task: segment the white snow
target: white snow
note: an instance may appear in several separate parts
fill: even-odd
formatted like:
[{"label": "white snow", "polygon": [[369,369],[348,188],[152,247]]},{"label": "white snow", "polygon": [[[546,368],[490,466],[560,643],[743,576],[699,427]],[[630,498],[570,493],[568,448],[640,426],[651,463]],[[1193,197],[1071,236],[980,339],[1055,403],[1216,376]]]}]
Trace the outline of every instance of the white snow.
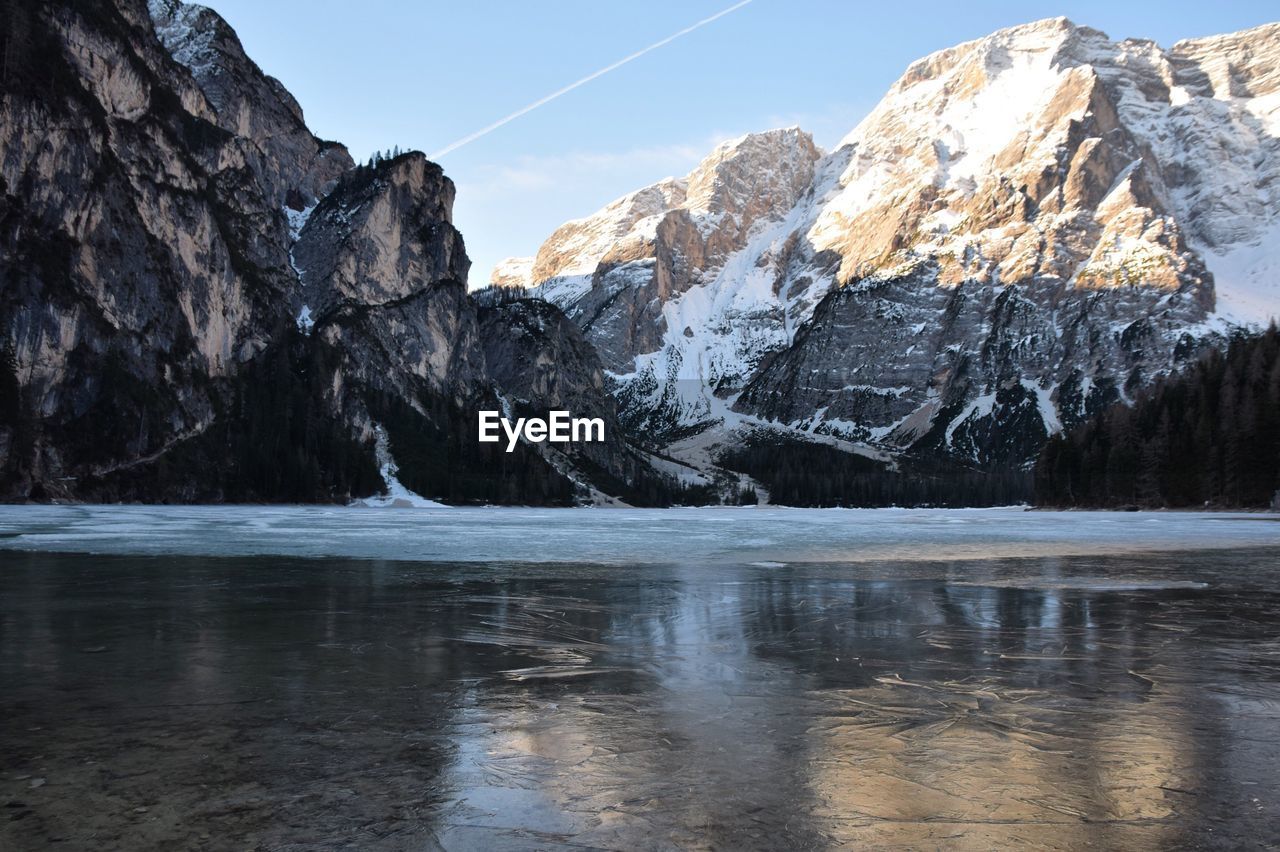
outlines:
[{"label": "white snow", "polygon": [[993,410],[997,395],[992,391],[981,395],[971,401],[967,407],[948,424],[945,434],[946,445],[951,446],[954,432],[966,421],[972,418],[977,420],[990,415]]},{"label": "white snow", "polygon": [[874,394],[880,396],[886,396],[899,397],[912,391],[912,387],[904,386],[887,387],[863,384],[852,384],[844,386],[841,390]]},{"label": "white snow", "polygon": [[[839,248],[854,218],[885,201],[885,192],[900,192],[902,188],[930,182],[944,198],[950,194],[968,198],[991,171],[991,162],[1028,126],[1028,118],[1042,111],[1069,70],[1055,60],[1062,30],[1042,22],[1005,31],[934,54],[915,63],[877,106],[836,148],[848,151],[848,163],[826,203],[822,205],[807,235],[817,249]],[[971,51],[981,56],[985,78],[975,92],[965,90],[966,83],[951,73],[930,73],[925,70]],[[948,232],[958,224],[960,216],[944,208],[924,220],[924,229]]]},{"label": "white snow", "polygon": [[213,43],[216,33],[212,28],[201,30],[196,25],[198,16],[207,9],[203,6],[171,0],[148,0],[148,8],[157,36],[176,61],[185,66],[198,76],[216,69],[217,58]]},{"label": "white snow", "polygon": [[676,478],[682,485],[689,486],[705,485],[709,483],[709,479],[698,469],[690,465],[652,454],[646,453],[646,459],[653,468],[661,473]]},{"label": "white snow", "polygon": [[445,508],[443,504],[427,499],[405,487],[399,480],[397,476],[399,468],[391,454],[389,440],[385,430],[380,424],[375,424],[375,455],[386,490],[384,495],[357,501],[355,505],[374,508]]},{"label": "white snow", "polygon": [[[317,206],[313,204],[301,211],[293,210],[287,206],[283,208],[288,221],[290,237],[289,259],[291,267],[297,275],[300,283],[304,281],[304,270],[299,267],[295,259],[293,251],[293,245],[297,240],[301,231]],[[295,319],[295,323],[300,331],[309,335],[314,327],[314,319],[309,305],[303,303]]]},{"label": "white snow", "polygon": [[1280,523],[1263,522],[1257,515],[1177,512],[1028,512],[1017,509],[963,510],[728,508],[646,510],[634,509],[425,508],[415,512],[369,512],[358,508],[311,506],[6,506],[0,506],[0,549],[113,554],[266,555],[458,562],[569,562],[603,565],[661,565],[701,569],[716,564],[819,562],[841,563],[987,560],[998,557],[1056,556],[1280,546]]},{"label": "white snow", "polygon": [[[1280,311],[1280,91],[1265,72],[1280,28],[1250,35],[1248,48],[1231,47],[1234,35],[1189,41],[1167,49],[1143,40],[1116,41],[1060,18],[1011,28],[934,54],[913,64],[864,121],[816,164],[811,184],[790,209],[756,222],[745,247],[706,269],[690,288],[662,305],[666,336],[657,350],[640,356],[621,381],[656,384],[650,402],[672,404],[690,424],[720,415],[711,390],[724,378],[747,377],[765,354],[787,346],[820,299],[859,263],[880,263],[879,269],[855,268],[873,278],[901,275],[929,257],[965,258],[965,273],[1002,283],[996,260],[983,258],[984,246],[1017,238],[1008,228],[974,232],[958,207],[1010,166],[1057,168],[1071,121],[1083,120],[1092,103],[1090,86],[1102,79],[1124,126],[1139,143],[1099,204],[1097,219],[1104,227],[1086,263],[1076,267],[1094,283],[1141,284],[1144,271],[1180,261],[1161,241],[1166,228],[1178,228],[1215,277],[1217,314],[1205,322],[1184,329],[1191,333],[1219,332],[1235,324],[1263,325]],[[590,275],[603,253],[631,239],[648,240],[663,205],[679,205],[679,185],[688,193],[683,205],[702,234],[737,223],[740,209],[712,201],[729,190],[715,171],[753,137],[745,136],[722,145],[683,181],[669,181],[620,199],[593,216],[565,224],[557,247],[575,254],[568,273],[541,286],[546,298],[568,306],[591,287]],[[886,260],[858,242],[861,235],[891,224],[895,209],[924,199],[932,204],[919,226],[918,242]],[[938,407],[932,400],[896,423],[871,430],[874,441],[927,428]],[[1061,429],[1052,394],[1032,377],[1026,379],[1047,429]],[[1162,216],[1137,231],[1125,219],[1149,187]],[[774,165],[754,163],[751,178],[770,185],[787,166],[781,152]],[[1058,115],[1052,100],[1063,87],[1079,97],[1070,115]],[[949,434],[991,400],[978,400],[948,427]],[[1238,62],[1249,62],[1264,71],[1243,85]],[[820,267],[813,253],[831,249],[840,260]],[[632,280],[646,280],[649,267],[637,262]],[[915,322],[911,335],[927,335],[928,323]],[[623,286],[627,276],[615,269],[612,286]],[[1186,71],[1200,65],[1208,83]],[[928,344],[906,340],[908,354]],[[1015,251],[1007,273],[1023,258]],[[1053,316],[1054,334],[1064,333]]]},{"label": "white snow", "polygon": [[1054,435],[1062,432],[1062,425],[1058,415],[1057,409],[1052,399],[1052,395],[1057,386],[1046,388],[1037,383],[1028,379],[1022,379],[1021,382],[1024,388],[1035,394],[1039,413],[1049,435]]},{"label": "white snow", "polygon": [[[288,221],[290,240],[289,257],[290,265],[301,283],[305,280],[305,271],[299,267],[294,256],[294,245],[298,240],[300,232],[316,208],[314,204],[301,211],[293,210],[287,206],[283,208]],[[309,317],[309,310],[304,306],[303,310],[307,312]],[[301,324],[301,314],[298,320]]]},{"label": "white snow", "polygon": [[1227,321],[1243,325],[1265,326],[1272,320],[1280,317],[1280,215],[1255,238],[1245,243],[1230,245],[1220,249],[1200,248],[1201,253],[1214,277],[1217,300],[1216,313]]},{"label": "white snow", "polygon": [[550,278],[538,285],[532,292],[537,297],[561,306],[569,305],[584,295],[590,290],[592,282],[592,275],[569,275]]},{"label": "white snow", "polygon": [[317,206],[313,204],[300,211],[295,210],[287,206],[283,208],[285,214],[287,218],[291,241],[296,241],[302,229]]}]

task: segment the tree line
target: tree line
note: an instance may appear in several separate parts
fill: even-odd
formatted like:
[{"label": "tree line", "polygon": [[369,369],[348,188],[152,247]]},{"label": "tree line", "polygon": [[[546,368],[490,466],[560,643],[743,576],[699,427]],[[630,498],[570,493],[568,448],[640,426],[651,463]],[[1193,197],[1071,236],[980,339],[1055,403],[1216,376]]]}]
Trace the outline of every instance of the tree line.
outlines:
[{"label": "tree line", "polygon": [[1132,405],[1117,403],[1066,435],[1055,436],[1044,446],[1035,467],[1035,500],[1040,505],[1106,507],[1191,507],[1254,508],[1271,506],[1280,488],[1280,336],[1274,323],[1264,334],[1234,337],[1223,351],[1214,350],[1185,370],[1160,381],[1134,399]]},{"label": "tree line", "polygon": [[828,445],[783,436],[760,433],[750,437],[744,445],[724,450],[716,460],[724,468],[749,475],[768,488],[770,503],[806,507],[966,507],[1012,505],[1026,502],[1031,497],[1029,473],[1018,469],[1000,467],[983,470],[964,467],[940,458],[899,458],[896,469],[884,463]]}]

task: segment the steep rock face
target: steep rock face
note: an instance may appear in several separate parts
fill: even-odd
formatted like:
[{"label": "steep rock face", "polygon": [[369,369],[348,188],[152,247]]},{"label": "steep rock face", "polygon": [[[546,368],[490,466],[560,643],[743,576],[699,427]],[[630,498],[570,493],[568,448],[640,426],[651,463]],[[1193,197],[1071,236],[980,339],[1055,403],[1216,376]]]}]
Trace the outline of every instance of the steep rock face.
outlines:
[{"label": "steep rock face", "polygon": [[171,55],[191,73],[215,113],[218,125],[243,142],[245,154],[269,193],[277,199],[277,203],[299,212],[314,204],[353,163],[344,145],[317,139],[306,126],[301,107],[278,80],[263,73],[246,54],[234,30],[217,13],[206,7],[173,0],[149,0],[149,10],[158,36]]},{"label": "steep rock face", "polygon": [[776,420],[842,438],[938,452],[982,463],[1020,464],[1033,457],[1048,435],[1085,419],[1198,351],[1203,343],[1187,331],[1186,315],[1165,296],[1138,289],[1122,295],[1037,282],[1002,286],[970,281],[944,287],[937,285],[938,268],[932,267],[891,278],[871,278],[831,291],[788,348],[779,354],[744,388],[736,407]]},{"label": "steep rock face", "polygon": [[600,419],[603,423],[603,440],[581,442],[537,444],[540,454],[575,483],[577,500],[599,504],[617,503],[619,499],[633,504],[659,506],[710,499],[711,487],[686,467],[652,455],[619,418],[610,383],[598,353],[575,324],[559,308],[541,299],[523,297],[517,289],[494,288],[475,294],[480,307],[480,334],[490,375],[501,392],[501,402],[510,417],[545,417],[551,410],[567,411],[572,418]]},{"label": "steep rock face", "polygon": [[[642,383],[655,378],[666,389],[667,369],[684,351],[706,353],[705,374],[710,383],[738,382],[762,347],[783,342],[785,322],[769,293],[774,281],[766,274],[757,275],[754,290],[723,272],[759,235],[778,225],[809,187],[819,153],[808,134],[792,129],[755,134],[724,143],[684,179],[664,181],[613,203],[592,217],[564,225],[542,246],[529,272],[541,295],[561,306],[582,328],[610,370],[621,375],[634,372]],[[637,409],[658,409],[657,398],[647,395]],[[653,356],[666,348],[672,352],[658,363]]]},{"label": "steep rock face", "polygon": [[614,404],[607,392],[604,372],[597,356],[580,331],[560,310],[549,303],[533,298],[512,301],[498,300],[480,307],[483,349],[494,380],[513,401],[545,409],[566,409],[582,416],[615,419]]},{"label": "steep rock face", "polygon": [[[452,225],[453,183],[418,151],[349,171],[308,216],[292,252],[302,280],[307,333],[336,358],[326,393],[336,413],[371,441],[384,429],[404,483],[430,497],[497,502],[563,502],[596,497],[595,492],[625,490],[654,475],[638,453],[629,448],[617,423],[596,353],[559,308],[537,300],[480,306],[464,290],[469,263],[461,236]],[[606,417],[606,441],[565,447],[522,443],[510,454],[504,445],[478,444],[478,412],[511,407],[524,416],[565,408],[575,417]]]},{"label": "steep rock face", "polygon": [[[755,417],[840,436],[952,454],[973,461],[1027,461],[1044,435],[1171,369],[1206,337],[1234,322],[1261,322],[1280,311],[1280,254],[1268,236],[1280,229],[1280,85],[1280,24],[1163,48],[1146,41],[1113,42],[1098,31],[1055,18],[1009,29],[914,62],[870,115],[797,184],[776,177],[800,175],[784,148],[767,147],[740,184],[760,186],[777,203],[744,233],[732,181],[718,178],[729,191],[692,204],[693,180],[686,181],[684,206],[703,209],[696,248],[669,236],[676,272],[689,257],[701,271],[662,291],[658,249],[623,278],[603,261],[611,252],[629,258],[631,231],[608,247],[595,239],[589,259],[599,256],[590,285],[535,262],[529,280],[591,333],[603,316],[596,303],[619,305],[627,343],[604,360],[618,376],[623,409],[645,413],[655,426]],[[538,257],[560,253],[564,234],[556,232]],[[613,206],[583,222],[608,222]]]},{"label": "steep rock face", "polygon": [[940,284],[981,277],[1011,284],[1038,276],[1071,279],[1087,287],[1135,283],[1176,289],[1181,284],[1196,285],[1179,226],[1171,211],[1158,165],[1119,114],[1120,92],[1107,84],[1102,65],[1118,49],[1101,34],[1057,19],[1017,28],[934,55],[911,66],[878,107],[840,146],[845,152],[837,190],[813,222],[809,236],[817,248],[835,251],[841,258],[840,281],[853,280],[880,272],[888,265],[926,258],[938,264]]},{"label": "steep rock face", "polygon": [[575,324],[562,311],[544,300],[492,298],[480,308],[480,335],[491,376],[516,415],[545,417],[550,410],[568,411],[572,417],[599,418],[604,422],[604,441],[563,445],[546,445],[549,451],[566,453],[570,464],[587,460],[589,472],[599,469],[618,481],[633,482],[645,464],[627,444],[624,430],[617,418],[615,402],[608,392],[605,375],[598,355]]},{"label": "steep rock face", "polygon": [[[134,464],[204,430],[214,419],[217,383],[264,349],[287,309],[296,280],[288,263],[288,224],[241,141],[221,127],[215,110],[188,71],[173,60],[155,36],[146,7],[139,2],[113,4],[9,3],[0,112],[0,332],[22,382],[23,406],[40,425],[27,429],[6,454],[10,480],[19,494],[40,483],[46,492],[74,489],[76,479]],[[130,423],[105,435],[93,423]]]},{"label": "steep rock face", "polygon": [[351,171],[307,218],[293,251],[293,260],[304,283],[304,293],[313,311],[323,311],[338,301],[377,304],[405,298],[420,289],[424,283],[445,280],[465,283],[470,265],[461,236],[451,223],[455,188],[438,165],[430,162],[420,153],[414,152]]},{"label": "steep rock face", "polygon": [[[454,185],[418,152],[354,169],[343,148],[312,136],[294,99],[246,57],[233,31],[211,10],[165,0],[124,0],[115,4],[17,2],[7,5],[0,82],[0,498],[171,501],[341,500],[373,494],[392,482],[446,500],[564,504],[585,491],[528,443],[512,451],[476,442],[476,409],[502,405],[481,342],[477,306],[464,290],[469,264],[461,236],[451,224]],[[576,380],[598,395],[599,367],[580,335],[555,308],[542,305],[549,319],[544,344],[569,358],[556,392],[581,401]],[[617,442],[600,446],[600,469],[642,476],[635,454]],[[497,373],[519,385],[519,369],[498,364]]]},{"label": "steep rock face", "polygon": [[[344,354],[344,367],[334,386],[392,393],[409,400],[422,389],[462,401],[485,383],[486,374],[474,308],[464,290],[469,263],[461,236],[452,224],[453,185],[437,165],[417,151],[348,172],[308,218],[293,249],[294,263],[302,276],[306,315],[312,316],[313,333]],[[350,397],[345,404],[360,407],[360,401]]]},{"label": "steep rock face", "polygon": [[[1224,154],[1223,132],[1237,145],[1255,143],[1261,113],[1274,125],[1274,105],[1260,86],[1256,101],[1216,100],[1210,90],[1188,95],[1174,80],[1189,75],[1187,56],[1206,53],[1203,43],[1183,43],[1167,53],[1148,42],[1113,43],[1100,33],[1057,19],[1001,32],[915,63],[866,121],[842,144],[838,185],[806,235],[816,249],[837,254],[850,292],[834,294],[814,313],[814,333],[806,333],[745,390],[740,408],[789,421],[819,417],[831,428],[904,446],[929,446],[979,461],[1026,461],[1041,442],[1016,439],[1030,424],[1038,439],[1142,385],[1191,354],[1221,297],[1226,317],[1263,319],[1276,300],[1240,312],[1257,294],[1254,282],[1233,277],[1232,263],[1222,264],[1218,290],[1198,246],[1220,245],[1224,229],[1238,244],[1267,226],[1265,213],[1233,213],[1237,197],[1273,193],[1275,139],[1261,144],[1260,166],[1242,173]],[[1270,27],[1225,40],[1253,42],[1264,69],[1280,51],[1280,29]],[[1221,151],[1205,151],[1196,130],[1212,123]],[[1017,322],[1009,323],[1009,305],[1017,305]],[[848,363],[850,351],[868,358]]]}]

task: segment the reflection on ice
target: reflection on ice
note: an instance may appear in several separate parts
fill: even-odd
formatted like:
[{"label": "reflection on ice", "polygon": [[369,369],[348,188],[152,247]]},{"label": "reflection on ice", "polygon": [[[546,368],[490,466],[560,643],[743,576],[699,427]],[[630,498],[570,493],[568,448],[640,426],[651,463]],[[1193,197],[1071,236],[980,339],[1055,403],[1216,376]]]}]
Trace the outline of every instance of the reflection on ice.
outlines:
[{"label": "reflection on ice", "polygon": [[1189,580],[1136,579],[1092,577],[1054,577],[1029,577],[991,578],[978,582],[954,581],[954,586],[977,585],[1002,588],[1049,589],[1090,589],[1096,591],[1128,591],[1174,589],[1199,589],[1207,587],[1207,583]]},{"label": "reflection on ice", "polygon": [[1280,844],[1280,639],[1276,548],[1250,550],[1022,559],[805,564],[706,562],[658,565],[409,563],[373,560],[90,556],[9,552],[0,575],[0,702],[0,789],[10,820],[0,824],[0,848],[32,848],[61,839],[70,845],[182,848],[202,845],[279,848],[815,848],[856,846],[1122,848]]}]

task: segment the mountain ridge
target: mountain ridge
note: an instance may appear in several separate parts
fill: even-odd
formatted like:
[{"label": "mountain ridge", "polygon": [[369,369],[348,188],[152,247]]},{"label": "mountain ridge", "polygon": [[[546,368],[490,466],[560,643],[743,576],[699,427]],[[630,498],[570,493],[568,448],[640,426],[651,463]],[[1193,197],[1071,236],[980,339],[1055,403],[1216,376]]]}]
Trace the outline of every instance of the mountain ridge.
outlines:
[{"label": "mountain ridge", "polygon": [[[689,214],[679,197],[631,222],[617,218],[618,205],[634,197],[660,198],[670,178],[569,224],[578,231],[628,223],[622,236],[577,252],[553,232],[532,263],[513,258],[496,284],[521,284],[561,306],[591,336],[595,329],[623,327],[633,343],[605,356],[625,408],[656,431],[715,421],[732,430],[724,405],[789,431],[823,432],[900,451],[937,454],[980,464],[1028,465],[1047,436],[1169,372],[1240,324],[1261,324],[1280,304],[1280,254],[1265,249],[1280,208],[1280,24],[1180,43],[1167,50],[1144,40],[1113,41],[1099,31],[1054,18],[1013,27],[929,55],[911,64],[876,108],[831,151],[815,158],[809,182],[742,239],[729,208],[746,203],[805,144],[776,145],[764,163],[712,154],[691,176],[715,163],[732,174],[727,208],[699,210],[701,245],[691,245],[673,224]],[[786,132],[770,131],[726,142],[726,152]],[[728,237],[733,251],[703,256],[702,246]],[[663,277],[691,282],[684,290],[663,287]],[[599,345],[606,351],[618,336],[607,332]],[[734,224],[720,234],[717,216]]]},{"label": "mountain ridge", "polygon": [[[947,477],[989,500],[1015,499],[1042,444],[1171,374],[1279,304],[1280,228],[1280,24],[1162,47],[1047,18],[918,59],[833,152],[795,126],[726,140],[683,178],[666,178],[556,229],[534,257],[502,263],[489,291],[467,293],[470,259],[451,217],[455,185],[419,151],[354,164],[344,147],[311,134],[297,100],[247,56],[233,30],[212,9],[171,0],[125,0],[97,6],[15,0],[0,84],[0,495],[7,499],[394,501],[409,491],[449,502],[539,503],[690,502],[795,498],[809,474],[824,506],[845,500],[960,499]],[[533,416],[568,404],[607,421],[609,441],[566,449],[522,441],[510,456],[472,440],[479,408]]]},{"label": "mountain ridge", "polygon": [[[0,388],[0,499],[174,502],[396,500],[409,490],[451,502],[567,504],[607,499],[596,485],[600,481],[660,504],[681,491],[676,481],[655,472],[623,433],[588,453],[522,442],[510,453],[475,441],[476,411],[501,408],[511,389],[535,410],[566,394],[613,417],[609,402],[598,395],[598,360],[563,324],[548,322],[542,340],[486,350],[483,334],[508,334],[508,322],[480,323],[480,307],[464,289],[470,262],[451,215],[455,188],[439,167],[417,151],[356,166],[343,146],[312,135],[296,100],[248,57],[234,31],[213,9],[174,0],[122,0],[101,4],[14,0],[0,83]],[[572,363],[542,365],[535,379],[487,358],[535,359],[537,346],[574,351]],[[509,323],[525,309],[513,304]]]}]

